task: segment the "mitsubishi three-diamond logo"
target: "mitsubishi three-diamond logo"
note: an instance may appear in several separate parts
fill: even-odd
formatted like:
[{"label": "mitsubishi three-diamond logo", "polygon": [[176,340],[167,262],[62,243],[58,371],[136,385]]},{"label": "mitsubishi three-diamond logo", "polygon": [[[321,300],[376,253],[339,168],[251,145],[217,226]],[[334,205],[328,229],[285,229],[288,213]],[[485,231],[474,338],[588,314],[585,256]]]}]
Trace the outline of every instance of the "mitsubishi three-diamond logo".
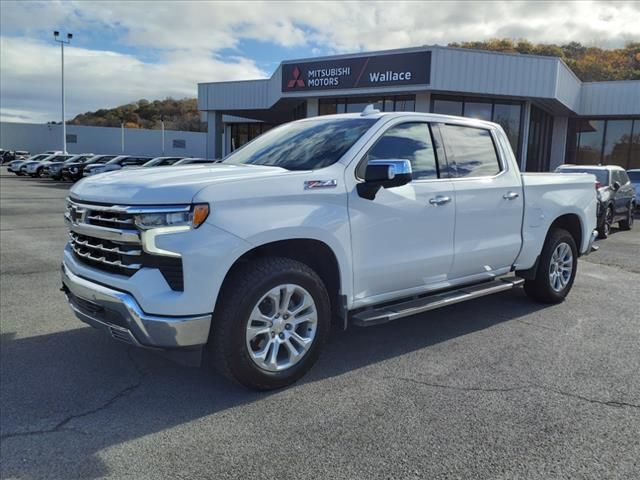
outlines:
[{"label": "mitsubishi three-diamond logo", "polygon": [[293,69],[292,73],[292,77],[289,81],[287,87],[288,88],[301,87],[305,87],[305,84],[302,78],[300,78],[301,74],[301,72],[297,66]]}]

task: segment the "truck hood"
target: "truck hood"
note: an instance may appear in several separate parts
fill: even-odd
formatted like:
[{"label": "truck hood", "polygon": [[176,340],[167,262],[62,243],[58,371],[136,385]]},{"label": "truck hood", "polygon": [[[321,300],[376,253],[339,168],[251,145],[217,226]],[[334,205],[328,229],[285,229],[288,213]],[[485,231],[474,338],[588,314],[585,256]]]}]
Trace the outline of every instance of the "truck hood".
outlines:
[{"label": "truck hood", "polygon": [[191,202],[195,194],[204,187],[223,182],[235,182],[258,177],[272,177],[289,173],[285,168],[265,166],[215,164],[210,166],[202,165],[171,167],[155,167],[140,169],[123,169],[86,178],[75,184],[70,191],[70,195],[76,199],[92,202],[131,205],[185,204]]}]

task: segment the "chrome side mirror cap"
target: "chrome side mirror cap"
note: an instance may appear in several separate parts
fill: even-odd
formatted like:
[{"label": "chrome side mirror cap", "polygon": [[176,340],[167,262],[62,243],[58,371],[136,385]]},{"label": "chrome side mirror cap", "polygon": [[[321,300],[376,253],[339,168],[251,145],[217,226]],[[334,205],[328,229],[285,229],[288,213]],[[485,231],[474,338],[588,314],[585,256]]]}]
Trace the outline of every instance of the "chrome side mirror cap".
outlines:
[{"label": "chrome side mirror cap", "polygon": [[405,159],[381,159],[379,160],[372,160],[368,162],[365,173],[364,181],[357,186],[358,192],[361,197],[368,199],[373,200],[380,188],[393,188],[408,184],[412,179],[412,169],[410,161]]}]

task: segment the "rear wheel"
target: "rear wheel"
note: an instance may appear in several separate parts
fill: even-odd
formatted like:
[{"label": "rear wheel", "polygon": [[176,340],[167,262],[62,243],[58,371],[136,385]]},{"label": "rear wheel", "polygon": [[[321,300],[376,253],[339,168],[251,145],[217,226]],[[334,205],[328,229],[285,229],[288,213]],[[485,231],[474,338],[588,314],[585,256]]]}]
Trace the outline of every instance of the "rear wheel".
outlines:
[{"label": "rear wheel", "polygon": [[571,289],[574,281],[577,268],[577,248],[573,238],[565,229],[552,229],[548,235],[542,250],[534,279],[525,281],[524,289],[528,296],[537,301],[544,303],[558,303],[564,300]]},{"label": "rear wheel", "polygon": [[626,219],[619,222],[619,225],[622,230],[630,230],[633,228],[634,218],[634,214],[635,206],[632,202],[629,206],[628,210],[627,217]]},{"label": "rear wheel", "polygon": [[213,367],[226,376],[249,388],[261,390],[268,390],[287,386],[300,378],[313,366],[328,335],[330,322],[330,301],[325,287],[318,275],[306,265],[289,258],[268,257],[255,260],[239,268],[226,283],[216,309],[209,345]]}]

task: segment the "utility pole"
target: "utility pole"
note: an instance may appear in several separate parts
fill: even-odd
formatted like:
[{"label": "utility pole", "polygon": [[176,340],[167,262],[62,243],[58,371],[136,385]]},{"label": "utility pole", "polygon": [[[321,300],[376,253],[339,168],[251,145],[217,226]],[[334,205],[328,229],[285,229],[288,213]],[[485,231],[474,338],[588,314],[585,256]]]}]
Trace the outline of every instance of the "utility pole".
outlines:
[{"label": "utility pole", "polygon": [[121,119],[121,153],[123,153],[124,155],[125,149],[124,130],[124,119]]},{"label": "utility pole", "polygon": [[66,40],[59,39],[60,34],[59,31],[54,31],[54,41],[60,43],[61,47],[61,91],[62,113],[62,122],[63,144],[63,153],[67,154],[66,124],[65,117],[65,95],[64,72],[64,48],[65,44],[70,44],[70,42],[73,37],[72,33],[67,33]]}]

